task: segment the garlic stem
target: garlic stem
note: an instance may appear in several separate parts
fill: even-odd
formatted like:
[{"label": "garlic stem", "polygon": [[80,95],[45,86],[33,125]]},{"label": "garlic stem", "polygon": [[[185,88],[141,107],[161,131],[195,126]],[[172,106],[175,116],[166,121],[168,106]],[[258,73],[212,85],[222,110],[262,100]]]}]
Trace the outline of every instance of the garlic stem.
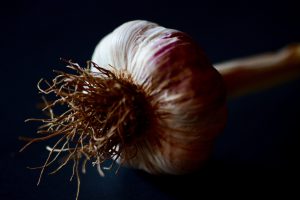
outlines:
[{"label": "garlic stem", "polygon": [[276,52],[265,53],[244,58],[235,59],[217,64],[213,66],[222,74],[227,88],[228,98],[232,98],[254,92],[259,90],[268,88],[300,77],[300,44],[292,44],[283,48]]}]

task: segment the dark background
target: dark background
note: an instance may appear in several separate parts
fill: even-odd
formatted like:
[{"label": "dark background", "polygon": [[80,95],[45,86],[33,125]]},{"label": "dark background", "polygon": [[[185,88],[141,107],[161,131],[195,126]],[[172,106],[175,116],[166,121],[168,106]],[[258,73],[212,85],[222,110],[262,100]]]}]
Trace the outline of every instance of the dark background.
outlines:
[{"label": "dark background", "polygon": [[[182,30],[192,36],[202,47],[214,63],[228,59],[279,49],[289,43],[300,42],[299,7],[294,1],[286,0],[278,2],[257,0],[247,1],[201,1],[194,3],[187,1],[156,2],[152,1],[129,2],[125,1],[63,1],[59,0],[43,1],[10,1],[1,5],[1,33],[0,122],[0,199],[53,199],[62,200],[75,198],[76,186],[75,182],[69,183],[71,170],[69,165],[56,175],[44,177],[40,186],[36,186],[39,170],[27,170],[26,166],[35,166],[41,164],[46,156],[45,143],[32,145],[24,153],[17,153],[24,143],[18,140],[18,136],[33,136],[37,126],[33,123],[25,124],[24,119],[41,116],[41,112],[35,106],[41,100],[35,85],[41,77],[48,78],[53,77],[52,69],[63,69],[63,64],[59,62],[59,57],[70,58],[82,64],[91,57],[94,47],[102,37],[124,22],[136,19],[143,19],[156,22],[166,27]],[[229,112],[228,124],[222,135],[217,139],[213,155],[205,167],[196,173],[184,176],[151,176],[137,170],[121,168],[118,174],[108,173],[106,178],[100,178],[95,169],[90,167],[87,174],[82,176],[81,199],[182,199],[193,195],[200,199],[204,195],[242,198],[252,195],[257,198],[282,195],[286,197],[296,195],[299,184],[299,166],[297,162],[299,158],[300,81],[296,80],[280,86],[236,99],[228,102]]]}]

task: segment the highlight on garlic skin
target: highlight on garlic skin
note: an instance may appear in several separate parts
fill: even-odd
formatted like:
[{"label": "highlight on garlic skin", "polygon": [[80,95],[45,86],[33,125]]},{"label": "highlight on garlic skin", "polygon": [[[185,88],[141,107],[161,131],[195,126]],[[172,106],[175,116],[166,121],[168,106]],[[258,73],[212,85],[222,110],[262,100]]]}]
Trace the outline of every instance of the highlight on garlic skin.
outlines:
[{"label": "highlight on garlic skin", "polygon": [[[41,171],[40,178],[46,168],[56,163],[57,158],[64,159],[52,173],[58,171],[69,162],[73,160],[73,176],[77,177],[79,187],[79,168],[84,174],[86,164],[90,163],[96,167],[100,175],[104,175],[104,169],[113,169],[116,164],[137,168],[153,174],[182,174],[192,172],[200,168],[210,155],[215,139],[223,129],[226,123],[226,98],[264,87],[269,86],[297,77],[300,73],[300,45],[292,45],[278,52],[265,54],[218,64],[214,67],[200,48],[188,35],[180,31],[169,29],[147,21],[137,20],[123,24],[100,41],[93,54],[92,61],[88,61],[86,69],[69,60],[63,60],[74,73],[57,72],[57,76],[50,82],[42,79],[38,85],[39,91],[45,95],[52,94],[57,98],[51,101],[44,99],[45,105],[44,111],[48,111],[49,118],[41,119],[31,119],[27,121],[38,121],[43,123],[38,130],[39,137],[30,140],[21,150],[35,142],[47,140],[51,138],[57,138],[57,142],[51,146],[47,146],[49,155],[43,166],[38,167]],[[54,107],[61,105],[67,109],[61,113],[55,113]],[[105,160],[111,162],[108,166],[104,164]]]}]

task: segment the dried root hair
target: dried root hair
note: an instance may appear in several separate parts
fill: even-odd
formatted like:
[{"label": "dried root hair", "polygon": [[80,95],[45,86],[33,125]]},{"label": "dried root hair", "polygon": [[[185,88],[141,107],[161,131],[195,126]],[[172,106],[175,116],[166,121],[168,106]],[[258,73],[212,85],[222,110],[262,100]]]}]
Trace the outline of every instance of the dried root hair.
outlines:
[{"label": "dried root hair", "polygon": [[[40,80],[38,84],[38,88],[41,93],[45,95],[54,94],[57,99],[53,101],[49,101],[43,98],[45,106],[42,110],[48,112],[49,118],[45,119],[38,119],[32,118],[25,121],[36,121],[44,123],[38,129],[37,133],[42,136],[37,138],[29,139],[28,143],[19,151],[23,151],[28,146],[33,143],[47,140],[51,138],[59,138],[55,144],[51,147],[47,146],[49,153],[45,163],[41,166],[30,169],[41,169],[40,175],[37,184],[39,184],[42,176],[46,168],[53,164],[58,158],[63,156],[63,160],[55,170],[49,173],[53,174],[63,168],[69,161],[73,161],[73,171],[70,181],[75,175],[77,179],[77,190],[76,199],[78,199],[80,186],[79,165],[81,163],[82,172],[85,173],[86,169],[86,164],[89,160],[96,167],[100,175],[104,176],[103,169],[114,169],[117,161],[121,164],[135,154],[134,153],[135,142],[139,139],[139,135],[146,126],[145,122],[149,121],[146,117],[151,115],[151,109],[147,102],[146,95],[140,87],[134,84],[129,74],[125,72],[119,72],[111,66],[111,70],[105,69],[90,61],[87,62],[87,68],[83,68],[69,60],[63,60],[74,73],[67,73],[60,71],[55,71],[57,75],[50,84],[47,80]],[[58,104],[67,107],[66,111],[58,114],[54,113],[54,109]],[[106,167],[102,167],[104,161],[111,160],[110,166]],[[132,155],[123,153],[126,149],[130,149]],[[94,70],[95,72],[91,71],[92,66]],[[115,171],[118,171],[120,164]],[[42,85],[46,86],[45,90]]]}]

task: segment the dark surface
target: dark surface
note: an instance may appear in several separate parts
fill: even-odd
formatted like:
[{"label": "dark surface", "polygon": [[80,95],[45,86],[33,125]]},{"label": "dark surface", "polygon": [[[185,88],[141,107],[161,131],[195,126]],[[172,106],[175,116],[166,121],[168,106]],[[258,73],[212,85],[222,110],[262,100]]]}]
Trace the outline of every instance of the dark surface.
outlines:
[{"label": "dark surface", "polygon": [[[278,49],[289,43],[300,42],[299,14],[299,6],[291,0],[277,2],[254,0],[221,3],[214,1],[199,4],[186,2],[176,3],[148,2],[130,3],[91,1],[76,2],[52,0],[53,1],[12,1],[8,4],[1,6],[1,102],[0,120],[1,124],[0,153],[0,199],[55,199],[59,200],[75,198],[76,185],[74,180],[70,185],[71,166],[67,167],[54,176],[45,176],[40,186],[35,186],[39,171],[26,169],[26,166],[35,166],[41,164],[46,156],[45,143],[33,145],[21,154],[17,152],[24,143],[18,140],[18,136],[33,136],[36,128],[34,123],[24,124],[24,118],[41,116],[41,112],[36,109],[36,104],[41,101],[35,86],[40,77],[49,78],[53,76],[52,69],[63,69],[63,65],[58,61],[59,57],[70,58],[82,64],[89,59],[97,42],[105,35],[124,22],[135,19],[144,19],[156,22],[164,26],[181,30],[189,34],[199,42],[211,60],[215,62],[256,53]],[[152,176],[136,170],[121,168],[117,176],[109,172],[106,178],[100,178],[95,169],[90,167],[87,174],[82,176],[81,199],[181,199],[194,195],[200,199],[203,195],[244,198],[250,195],[257,197],[266,197],[282,195],[287,196],[297,195],[297,188],[299,166],[297,162],[299,158],[300,81],[294,81],[282,86],[229,101],[229,121],[224,133],[217,139],[214,153],[204,168],[198,172],[187,176]]]}]

